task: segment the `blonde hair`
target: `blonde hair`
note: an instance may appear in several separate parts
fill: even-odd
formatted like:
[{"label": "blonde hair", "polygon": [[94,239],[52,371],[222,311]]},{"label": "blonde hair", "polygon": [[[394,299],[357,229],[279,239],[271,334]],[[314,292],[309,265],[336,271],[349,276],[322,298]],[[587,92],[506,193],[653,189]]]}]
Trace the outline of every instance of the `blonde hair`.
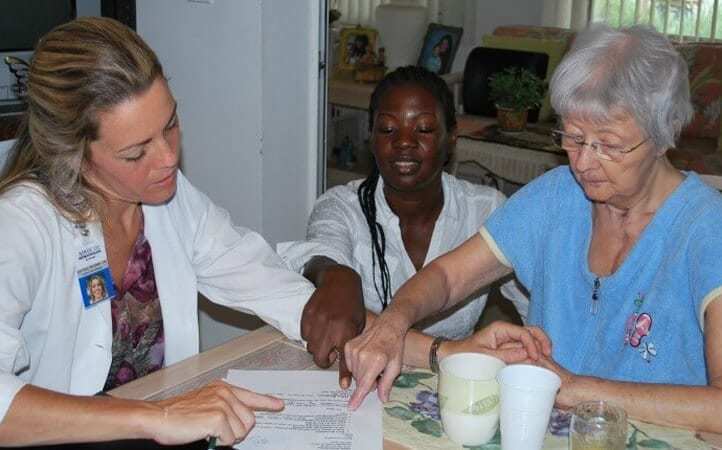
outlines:
[{"label": "blonde hair", "polygon": [[87,184],[81,171],[82,163],[88,156],[89,144],[98,138],[98,114],[146,91],[157,78],[163,76],[162,68],[154,52],[136,33],[122,24],[111,19],[98,17],[83,17],[56,27],[40,40],[31,60],[28,79],[27,110],[19,129],[17,141],[11,150],[11,157],[0,179],[0,194],[23,181],[32,181],[41,185],[51,201],[63,215],[71,220],[80,222],[89,220],[103,202],[100,196]]}]

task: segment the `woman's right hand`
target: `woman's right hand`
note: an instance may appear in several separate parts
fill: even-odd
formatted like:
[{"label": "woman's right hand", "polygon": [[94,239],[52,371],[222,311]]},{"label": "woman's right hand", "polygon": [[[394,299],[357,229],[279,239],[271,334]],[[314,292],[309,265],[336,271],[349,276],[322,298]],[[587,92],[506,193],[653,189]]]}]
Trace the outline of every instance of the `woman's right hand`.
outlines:
[{"label": "woman's right hand", "polygon": [[243,440],[253,427],[255,423],[254,411],[281,411],[284,407],[283,401],[275,397],[259,394],[234,386],[222,381],[215,381],[206,386],[176,397],[152,403],[156,408],[160,408],[160,419],[147,424],[152,428],[148,431],[156,442],[165,445],[177,445],[216,436],[219,445],[231,446]]},{"label": "woman's right hand", "polygon": [[405,336],[411,326],[387,310],[384,314],[377,317],[364,331],[361,335],[349,341],[345,347],[345,355],[347,366],[352,373],[356,383],[356,388],[349,401],[349,408],[353,410],[358,408],[368,393],[376,386],[377,378],[381,376],[378,382],[378,396],[384,402],[388,401],[390,392],[393,382],[400,372],[402,367]]}]

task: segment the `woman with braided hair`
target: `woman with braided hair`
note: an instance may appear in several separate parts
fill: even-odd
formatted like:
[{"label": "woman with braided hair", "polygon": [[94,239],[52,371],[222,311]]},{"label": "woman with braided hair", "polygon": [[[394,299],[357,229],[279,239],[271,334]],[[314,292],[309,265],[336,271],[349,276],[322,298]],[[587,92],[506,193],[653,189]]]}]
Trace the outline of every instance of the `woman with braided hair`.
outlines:
[{"label": "woman with braided hair", "polygon": [[[452,94],[443,80],[426,69],[408,66],[392,71],[378,84],[371,97],[369,112],[370,143],[375,163],[368,178],[332,188],[317,200],[309,221],[306,241],[279,245],[279,252],[292,268],[302,273],[318,287],[303,311],[306,325],[301,334],[338,332],[332,328],[340,325],[334,318],[347,314],[349,308],[362,304],[372,313],[379,313],[387,307],[395,291],[428,262],[456,247],[478,231],[487,217],[505,200],[504,195],[492,188],[465,182],[443,172],[456,140],[456,121]],[[415,328],[427,334],[446,339],[462,339],[470,336],[486,303],[487,292],[475,293],[453,310],[416,324]],[[515,301],[524,316],[526,298],[512,286],[504,286],[504,293]],[[344,329],[350,334],[358,333],[364,325],[363,309],[359,308],[355,325]],[[419,354],[427,354],[433,338],[421,340]],[[314,354],[329,354],[324,350],[312,349]],[[329,362],[316,360],[319,366]],[[317,342],[329,342],[333,340],[321,339]]]}]

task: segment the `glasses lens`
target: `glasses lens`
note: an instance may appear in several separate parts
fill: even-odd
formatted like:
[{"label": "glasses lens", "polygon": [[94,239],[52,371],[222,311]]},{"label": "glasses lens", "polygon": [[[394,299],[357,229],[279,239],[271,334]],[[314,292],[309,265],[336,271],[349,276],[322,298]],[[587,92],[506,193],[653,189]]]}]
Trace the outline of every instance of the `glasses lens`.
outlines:
[{"label": "glasses lens", "polygon": [[559,131],[552,132],[552,136],[556,145],[566,151],[574,152],[578,151],[583,147],[583,143],[578,142],[579,138],[575,136],[564,133]]},{"label": "glasses lens", "polygon": [[607,160],[615,161],[619,161],[623,158],[623,154],[620,148],[615,146],[609,146],[604,144],[598,143],[593,143],[592,147],[600,158]]}]

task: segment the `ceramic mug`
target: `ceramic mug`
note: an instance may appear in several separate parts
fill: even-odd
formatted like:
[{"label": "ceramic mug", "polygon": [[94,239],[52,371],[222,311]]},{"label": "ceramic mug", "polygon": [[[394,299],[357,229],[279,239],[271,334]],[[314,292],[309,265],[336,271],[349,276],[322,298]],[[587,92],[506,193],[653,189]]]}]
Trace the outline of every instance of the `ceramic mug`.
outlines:
[{"label": "ceramic mug", "polygon": [[445,432],[450,439],[460,445],[477,446],[488,442],[496,433],[499,421],[499,385],[496,379],[497,373],[505,366],[504,362],[494,357],[478,353],[457,353],[442,359],[439,364],[439,373],[438,392],[441,420]]}]

